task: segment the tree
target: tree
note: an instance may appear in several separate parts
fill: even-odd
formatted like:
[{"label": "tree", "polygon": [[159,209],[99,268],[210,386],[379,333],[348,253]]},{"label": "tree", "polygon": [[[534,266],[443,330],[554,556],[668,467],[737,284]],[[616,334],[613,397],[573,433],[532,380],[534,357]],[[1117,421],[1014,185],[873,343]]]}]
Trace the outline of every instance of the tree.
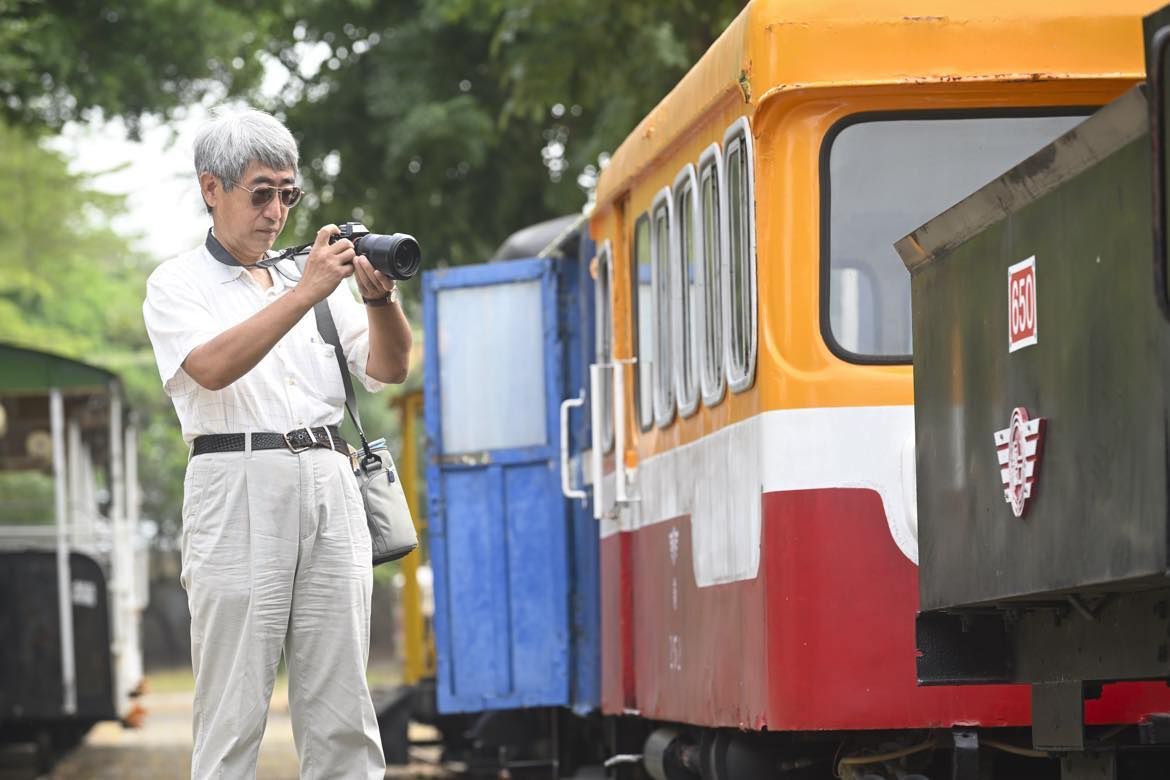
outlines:
[{"label": "tree", "polygon": [[581,210],[587,186],[603,152],[613,150],[636,123],[678,80],[739,11],[742,3],[729,1],[636,4],[610,0],[370,0],[343,16],[323,7],[303,15],[299,25],[304,40],[327,48],[323,67],[312,75],[300,76],[294,50],[272,48],[294,75],[287,91],[267,106],[286,116],[303,147],[304,174],[312,194],[292,227],[304,235],[323,222],[358,217],[379,232],[407,231],[421,239],[426,264],[481,262],[510,231],[552,216]]},{"label": "tree", "polygon": [[[140,312],[149,260],[132,249],[129,238],[111,231],[108,220],[124,209],[122,198],[96,191],[87,177],[70,173],[63,157],[38,145],[35,135],[0,124],[0,198],[8,206],[0,212],[0,340],[71,357],[106,367],[118,373],[140,421],[142,452],[151,454],[141,460],[144,515],[157,521],[167,534],[177,535],[185,452],[169,399],[162,393]],[[26,496],[40,495],[43,503],[45,483],[34,476],[20,475],[17,488],[10,478],[3,485]]]},{"label": "tree", "polygon": [[[331,0],[111,0],[0,0],[0,195],[8,207],[0,212],[0,338],[84,358],[120,373],[141,416],[144,513],[177,536],[184,451],[169,400],[163,395],[141,321],[140,304],[150,263],[107,227],[123,201],[95,191],[87,179],[69,173],[64,160],[37,145],[37,134],[95,114],[125,119],[132,133],[143,115],[169,112],[202,98],[242,96],[283,116],[301,141],[304,176],[310,193],[286,235],[289,243],[308,239],[319,224],[357,217],[379,232],[412,231],[423,243],[425,264],[481,262],[511,230],[580,208],[601,154],[613,149],[705,50],[742,6],[734,0],[628,3],[610,0],[352,0],[341,13]],[[257,93],[267,62],[282,62],[292,79],[277,97]],[[387,432],[391,424],[384,410],[366,400],[362,410],[371,431]],[[324,50],[323,66],[313,71],[302,58]]]},{"label": "tree", "polygon": [[262,60],[255,56],[259,40],[288,28],[282,15],[283,3],[263,0],[106,0],[98,4],[81,0],[0,0],[0,114],[11,126],[58,128],[67,121],[98,113],[124,118],[133,134],[143,114],[164,112],[193,103],[209,93],[223,96],[248,94],[258,86],[264,73]]},{"label": "tree", "polygon": [[[246,93],[258,85],[264,69],[254,41],[282,19],[262,2],[237,3],[214,0],[115,0],[97,4],[74,0],[0,0],[0,169],[0,195],[7,207],[0,212],[0,339],[97,363],[118,372],[140,417],[143,458],[141,464],[144,514],[158,521],[166,536],[177,536],[185,451],[169,401],[161,391],[140,313],[149,260],[133,252],[128,238],[109,229],[111,218],[124,210],[123,200],[94,190],[87,178],[69,173],[65,159],[39,146],[38,137],[68,121],[98,115],[122,117],[133,135],[143,114],[168,112],[210,94],[221,96]],[[45,487],[32,475],[9,475],[28,496]]]},{"label": "tree", "polygon": [[[320,223],[358,217],[380,231],[404,230],[420,237],[429,264],[482,261],[509,232],[532,222],[579,209],[597,168],[599,155],[611,150],[700,55],[742,7],[736,0],[628,3],[617,0],[359,0],[340,9],[334,1],[310,0],[295,5],[279,0],[105,0],[101,5],[73,0],[0,0],[0,114],[19,126],[52,128],[95,112],[124,118],[133,133],[143,113],[164,113],[209,95],[224,98],[243,96],[286,117],[302,143],[305,175],[312,194],[295,218],[292,231],[307,238]],[[257,94],[267,61],[283,62],[293,78],[277,98]],[[326,50],[323,67],[307,73],[303,59],[315,43]]]},{"label": "tree", "polygon": [[145,345],[145,335],[138,309],[144,259],[132,252],[127,239],[108,228],[109,220],[122,209],[122,198],[95,191],[86,177],[69,173],[66,162],[56,153],[42,148],[31,134],[0,124],[0,195],[7,207],[0,212],[0,331],[6,339],[32,344],[51,344],[66,355],[137,349]]}]

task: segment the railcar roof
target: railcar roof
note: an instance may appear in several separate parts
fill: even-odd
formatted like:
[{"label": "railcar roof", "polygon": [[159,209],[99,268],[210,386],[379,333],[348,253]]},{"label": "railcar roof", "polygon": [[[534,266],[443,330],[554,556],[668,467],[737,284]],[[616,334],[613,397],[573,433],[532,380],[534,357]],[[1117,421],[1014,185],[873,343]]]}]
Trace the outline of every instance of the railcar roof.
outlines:
[{"label": "railcar roof", "polygon": [[581,219],[580,215],[565,215],[524,227],[512,233],[497,249],[489,262],[536,257],[569,228],[577,224]]},{"label": "railcar roof", "polygon": [[0,342],[0,393],[33,393],[46,392],[53,387],[65,391],[108,392],[121,386],[117,375],[104,369],[58,355],[34,350]]},{"label": "railcar roof", "polygon": [[1086,78],[1142,78],[1143,70],[1141,17],[1160,7],[1160,0],[1030,0],[770,0],[752,0],[678,85],[642,120],[614,154],[598,182],[599,211],[636,179],[642,170],[688,132],[698,118],[722,100],[741,101],[752,110],[770,97],[784,92],[846,85]]}]

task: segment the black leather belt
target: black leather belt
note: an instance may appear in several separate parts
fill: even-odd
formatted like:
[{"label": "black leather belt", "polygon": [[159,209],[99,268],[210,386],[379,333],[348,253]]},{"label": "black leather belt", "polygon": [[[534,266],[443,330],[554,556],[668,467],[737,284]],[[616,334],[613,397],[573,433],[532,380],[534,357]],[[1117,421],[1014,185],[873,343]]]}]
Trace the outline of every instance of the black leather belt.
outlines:
[{"label": "black leather belt", "polygon": [[[268,432],[251,433],[251,450],[287,449],[295,453],[302,452],[315,447],[333,449],[344,455],[349,456],[349,447],[335,426],[304,428],[295,429],[284,434]],[[194,439],[192,456],[213,453],[245,451],[246,435],[242,433],[216,434],[198,436]]]}]

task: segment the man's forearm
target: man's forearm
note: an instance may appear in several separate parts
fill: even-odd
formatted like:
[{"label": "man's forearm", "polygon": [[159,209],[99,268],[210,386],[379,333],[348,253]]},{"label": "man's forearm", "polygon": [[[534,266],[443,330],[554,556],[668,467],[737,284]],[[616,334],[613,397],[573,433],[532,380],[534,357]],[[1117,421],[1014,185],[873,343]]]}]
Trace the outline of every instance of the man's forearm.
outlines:
[{"label": "man's forearm", "polygon": [[366,307],[368,312],[370,349],[366,369],[367,374],[372,378],[385,383],[398,384],[404,382],[408,374],[412,339],[410,324],[399,305],[392,303],[386,306],[374,307]]},{"label": "man's forearm", "polygon": [[255,367],[277,343],[314,306],[308,296],[293,289],[252,316],[192,350],[182,364],[183,369],[199,384],[208,390],[219,390],[233,383]]}]

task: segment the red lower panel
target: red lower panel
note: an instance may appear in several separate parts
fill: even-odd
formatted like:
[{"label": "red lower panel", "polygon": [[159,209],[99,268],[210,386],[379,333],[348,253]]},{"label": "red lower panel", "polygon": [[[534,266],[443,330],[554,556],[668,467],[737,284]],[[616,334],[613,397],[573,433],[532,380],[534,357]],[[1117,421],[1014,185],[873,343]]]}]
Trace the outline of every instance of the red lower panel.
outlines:
[{"label": "red lower panel", "polygon": [[1030,690],[1024,686],[920,687],[916,685],[914,622],[918,604],[917,569],[897,548],[889,532],[879,495],[871,490],[837,489],[766,494],[763,498],[762,566],[769,596],[766,619],[770,627],[768,657],[770,672],[768,720],[777,729],[859,729],[946,726],[958,723],[991,725],[1024,724],[1030,720]]},{"label": "red lower panel", "polygon": [[656,524],[632,534],[633,620],[636,650],[635,669],[637,708],[643,715],[703,724],[725,724],[753,728],[761,728],[767,700],[764,607],[764,593],[757,581],[697,589],[693,574],[689,518]]},{"label": "red lower panel", "polygon": [[632,607],[629,571],[629,552],[630,538],[628,534],[615,534],[600,540],[601,656],[601,706],[604,713],[619,714],[634,704],[632,659],[634,654],[630,620]]},{"label": "red lower panel", "polygon": [[[682,518],[602,540],[603,710],[611,713],[633,708],[648,717],[705,725],[778,730],[832,730],[914,728],[963,724],[1002,725],[1025,724],[1030,721],[1030,695],[1027,686],[917,687],[915,679],[914,619],[918,603],[917,568],[899,552],[889,533],[879,496],[868,489],[829,489],[764,495],[760,570],[756,579],[699,589],[694,582],[689,518]],[[1087,705],[1089,722],[1131,722],[1147,712],[1170,710],[1170,690],[1159,684],[1108,685],[1102,698]]]}]

